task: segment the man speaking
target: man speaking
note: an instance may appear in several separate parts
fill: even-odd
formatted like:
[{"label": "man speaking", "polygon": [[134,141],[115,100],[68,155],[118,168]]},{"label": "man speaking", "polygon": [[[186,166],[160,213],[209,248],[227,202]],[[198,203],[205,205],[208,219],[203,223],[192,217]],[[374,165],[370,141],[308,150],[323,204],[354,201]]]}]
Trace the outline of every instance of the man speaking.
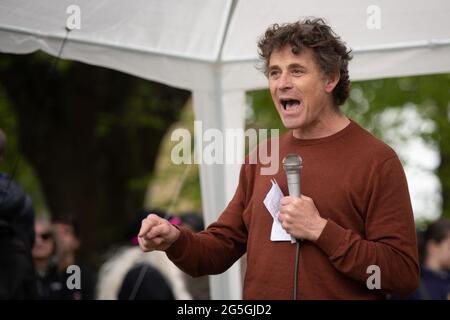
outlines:
[{"label": "man speaking", "polygon": [[[322,19],[308,19],[299,22],[268,27],[258,44],[273,101],[285,127],[291,131],[279,137],[279,161],[292,154],[299,155],[302,161],[300,196],[276,196],[289,194],[286,176],[283,170],[272,176],[260,174],[261,164],[245,163],[242,167],[236,193],[220,217],[204,231],[196,234],[184,228],[177,228],[154,214],[143,220],[138,239],[143,251],[164,250],[172,261],[184,271],[194,276],[222,273],[247,251],[247,265],[243,293],[245,299],[383,299],[388,294],[407,295],[419,285],[419,271],[414,222],[406,179],[399,159],[392,149],[340,112],[339,107],[348,98],[350,84],[347,66],[351,56],[346,46]],[[277,213],[269,204],[277,202]],[[371,276],[375,276],[377,281],[369,281]]]}]

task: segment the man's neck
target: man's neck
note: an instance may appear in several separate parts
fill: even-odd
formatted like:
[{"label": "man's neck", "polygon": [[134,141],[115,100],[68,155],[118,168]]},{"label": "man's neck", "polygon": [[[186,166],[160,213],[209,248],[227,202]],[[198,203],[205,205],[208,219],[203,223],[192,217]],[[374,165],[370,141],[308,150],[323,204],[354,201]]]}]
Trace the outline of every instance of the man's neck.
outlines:
[{"label": "man's neck", "polygon": [[346,127],[351,121],[344,115],[334,110],[330,110],[325,114],[320,117],[317,121],[306,126],[299,128],[293,130],[293,134],[295,138],[302,139],[317,139],[326,137],[334,134],[340,131]]}]

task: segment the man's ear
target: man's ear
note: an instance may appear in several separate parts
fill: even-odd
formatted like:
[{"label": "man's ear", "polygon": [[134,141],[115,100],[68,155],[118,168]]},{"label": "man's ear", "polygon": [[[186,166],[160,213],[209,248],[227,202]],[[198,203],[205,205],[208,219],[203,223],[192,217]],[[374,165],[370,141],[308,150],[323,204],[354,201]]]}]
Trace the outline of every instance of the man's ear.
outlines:
[{"label": "man's ear", "polygon": [[327,93],[331,93],[334,89],[338,83],[340,79],[340,73],[341,72],[337,71],[336,72],[330,75],[326,76],[325,81],[325,90]]}]

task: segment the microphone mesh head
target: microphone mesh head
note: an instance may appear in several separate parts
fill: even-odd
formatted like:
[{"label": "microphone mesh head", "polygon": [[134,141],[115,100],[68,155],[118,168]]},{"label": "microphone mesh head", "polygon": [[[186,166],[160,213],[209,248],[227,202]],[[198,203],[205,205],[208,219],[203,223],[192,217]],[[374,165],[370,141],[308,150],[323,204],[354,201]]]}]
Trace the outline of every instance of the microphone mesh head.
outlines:
[{"label": "microphone mesh head", "polygon": [[289,154],[284,158],[282,163],[283,163],[284,170],[287,172],[290,171],[294,171],[298,172],[302,167],[302,158],[296,154]]}]

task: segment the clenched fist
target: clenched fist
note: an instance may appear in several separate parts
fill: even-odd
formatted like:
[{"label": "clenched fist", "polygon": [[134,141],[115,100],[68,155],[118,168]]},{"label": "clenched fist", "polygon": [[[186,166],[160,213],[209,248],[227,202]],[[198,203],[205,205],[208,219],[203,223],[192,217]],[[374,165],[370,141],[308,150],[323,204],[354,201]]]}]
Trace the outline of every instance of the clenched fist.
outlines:
[{"label": "clenched fist", "polygon": [[139,244],[141,249],[145,252],[156,250],[166,251],[178,238],[181,232],[169,222],[165,219],[161,218],[155,214],[149,214],[142,222],[141,228],[138,237]]},{"label": "clenched fist", "polygon": [[327,221],[321,217],[312,199],[302,194],[299,198],[287,196],[282,198],[280,202],[280,210],[278,218],[286,232],[288,233],[297,239],[301,239],[315,241],[318,239],[325,226]]}]

